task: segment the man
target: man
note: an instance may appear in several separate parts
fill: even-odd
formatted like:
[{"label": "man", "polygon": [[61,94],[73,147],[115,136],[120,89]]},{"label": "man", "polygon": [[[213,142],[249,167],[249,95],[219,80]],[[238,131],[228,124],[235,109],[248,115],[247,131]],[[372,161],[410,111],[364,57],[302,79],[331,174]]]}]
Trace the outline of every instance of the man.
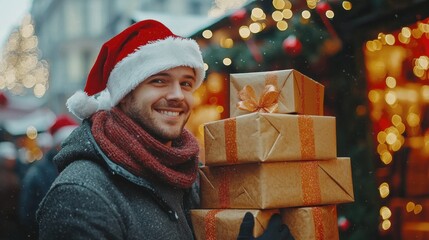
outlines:
[{"label": "man", "polygon": [[[192,186],[196,183],[199,151],[197,141],[184,127],[190,115],[193,104],[192,93],[201,85],[205,74],[203,61],[198,45],[194,40],[178,37],[162,24],[153,20],[146,20],[134,24],[105,43],[88,77],[84,92],[77,92],[67,102],[69,110],[84,121],[70,136],[64,143],[61,150],[54,160],[61,172],[41,204],[38,213],[40,239],[193,239],[192,226],[189,221],[188,210],[198,203],[198,195]],[[97,99],[93,96],[101,92]]]},{"label": "man", "polygon": [[20,197],[19,213],[21,228],[22,232],[26,239],[37,239],[38,235],[36,217],[36,211],[40,203],[58,174],[57,169],[53,162],[53,157],[57,154],[60,149],[60,145],[78,125],[76,121],[66,114],[63,114],[58,116],[48,130],[48,133],[39,134],[37,138],[37,143],[44,154],[42,159],[32,164],[28,170],[22,182],[22,187]]}]

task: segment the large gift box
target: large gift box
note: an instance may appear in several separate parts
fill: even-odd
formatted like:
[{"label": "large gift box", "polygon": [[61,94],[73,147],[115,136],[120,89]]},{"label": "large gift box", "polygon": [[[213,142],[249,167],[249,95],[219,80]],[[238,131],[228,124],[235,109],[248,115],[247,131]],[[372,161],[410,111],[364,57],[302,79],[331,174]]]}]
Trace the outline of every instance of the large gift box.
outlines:
[{"label": "large gift box", "polygon": [[313,207],[289,208],[277,210],[250,210],[228,209],[216,209],[206,210],[200,209],[191,211],[191,215],[195,236],[197,240],[209,239],[213,240],[217,239],[222,240],[237,239],[243,218],[247,211],[253,214],[255,221],[253,232],[253,237],[258,237],[264,232],[268,225],[269,220],[272,214],[280,212],[283,221],[289,228],[293,237],[298,240],[300,239],[311,240],[335,240],[339,239],[338,233],[336,205],[325,205],[327,206]]},{"label": "large gift box", "polygon": [[354,201],[350,158],[336,158],[334,159],[319,161],[298,161],[263,163],[244,164],[224,166],[205,166],[200,169],[201,179],[201,208],[206,209],[217,208],[228,209],[232,208],[237,209],[267,209],[342,203]]},{"label": "large gift box", "polygon": [[337,156],[336,145],[336,134],[335,117],[327,116],[318,116],[285,114],[253,113],[232,118],[215,121],[205,124],[204,129],[205,155],[205,164],[209,166],[212,165],[222,165],[257,162],[265,162],[299,160],[319,160],[335,158]]},{"label": "large gift box", "polygon": [[230,75],[230,117],[233,117],[254,112],[285,113],[295,113],[307,115],[323,115],[324,86],[310,78],[295,70],[286,70],[263,72],[239,73]]}]

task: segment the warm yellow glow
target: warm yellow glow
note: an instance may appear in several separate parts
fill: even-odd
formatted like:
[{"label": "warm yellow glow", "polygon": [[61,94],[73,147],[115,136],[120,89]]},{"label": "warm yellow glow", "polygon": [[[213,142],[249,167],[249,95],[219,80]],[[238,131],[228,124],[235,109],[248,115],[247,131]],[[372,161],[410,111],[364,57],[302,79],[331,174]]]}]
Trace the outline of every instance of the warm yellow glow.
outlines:
[{"label": "warm yellow glow", "polygon": [[402,32],[398,34],[398,39],[400,42],[404,44],[408,44],[410,42],[410,38],[405,37],[402,33]]},{"label": "warm yellow glow", "polygon": [[402,124],[402,119],[398,114],[394,114],[391,119],[392,124],[395,126],[398,126],[401,122]]},{"label": "warm yellow glow", "polygon": [[398,140],[394,142],[391,146],[391,150],[395,152],[400,150],[402,146],[401,142],[399,141],[399,137]]},{"label": "warm yellow glow", "polygon": [[403,134],[404,133],[406,129],[405,124],[401,122],[401,123],[398,124],[398,126],[396,126],[399,134]]},{"label": "warm yellow glow", "polygon": [[409,126],[412,127],[417,127],[420,123],[420,118],[418,114],[414,113],[409,113],[407,116],[406,120]]},{"label": "warm yellow glow", "polygon": [[239,35],[244,39],[248,38],[249,37],[251,33],[249,28],[246,26],[241,26],[239,29]]},{"label": "warm yellow glow", "polygon": [[390,164],[392,160],[392,156],[390,152],[386,151],[385,153],[384,151],[380,157],[381,161],[386,165]]},{"label": "warm yellow glow", "polygon": [[303,10],[301,14],[302,18],[307,19],[308,19],[312,16],[311,15],[310,11],[306,10]]},{"label": "warm yellow glow", "polygon": [[281,11],[274,11],[272,14],[272,16],[273,20],[277,22],[283,19],[283,15]]},{"label": "warm yellow glow", "polygon": [[35,139],[37,138],[37,134],[38,134],[37,130],[34,126],[30,126],[28,127],[27,128],[26,133],[27,137],[31,139]]},{"label": "warm yellow glow", "polygon": [[319,1],[315,0],[306,0],[308,8],[311,9],[315,9],[317,5],[317,2]]},{"label": "warm yellow glow", "polygon": [[283,9],[285,6],[286,5],[284,0],[273,0],[272,2],[273,6],[277,9]]},{"label": "warm yellow glow", "polygon": [[429,85],[425,85],[421,87],[421,94],[424,101],[428,102],[429,100]]},{"label": "warm yellow glow", "polygon": [[208,91],[211,93],[218,93],[222,91],[223,89],[223,82],[224,80],[222,75],[218,73],[211,73],[207,78],[206,82],[207,90]]},{"label": "warm yellow glow", "polygon": [[407,38],[410,38],[411,36],[411,29],[408,27],[403,27],[401,30],[402,35]]},{"label": "warm yellow glow", "polygon": [[389,91],[385,96],[385,100],[387,104],[392,105],[397,101],[397,97],[395,93],[391,91]]},{"label": "warm yellow glow", "polygon": [[369,100],[373,103],[376,103],[380,101],[381,100],[381,96],[379,92],[375,90],[370,90],[369,94],[368,92],[368,96]]},{"label": "warm yellow glow", "polygon": [[428,70],[429,62],[429,58],[426,56],[421,56],[416,60],[416,64],[420,67],[425,70]]},{"label": "warm yellow glow", "polygon": [[396,79],[393,77],[390,76],[386,78],[386,85],[390,88],[395,88],[396,86]]},{"label": "warm yellow glow", "polygon": [[264,11],[260,8],[253,8],[251,12],[251,15],[256,19],[260,19],[258,20],[265,19],[264,15],[265,17],[265,15]]},{"label": "warm yellow glow", "polygon": [[293,12],[289,9],[284,9],[282,12],[283,18],[286,19],[291,19],[293,15]]},{"label": "warm yellow glow", "polygon": [[219,113],[223,113],[224,111],[224,107],[220,105],[216,107],[216,111]]},{"label": "warm yellow glow", "polygon": [[232,64],[232,60],[229,58],[224,58],[223,60],[223,64],[226,66],[228,66]]},{"label": "warm yellow glow", "polygon": [[381,155],[385,152],[389,150],[386,149],[388,148],[386,144],[382,143],[380,143],[379,145],[378,143],[377,150],[378,154]]},{"label": "warm yellow glow", "polygon": [[422,205],[418,204],[416,204],[414,210],[414,214],[419,214],[423,209]]},{"label": "warm yellow glow", "polygon": [[383,131],[380,131],[377,135],[377,141],[381,144],[385,143],[387,134]]},{"label": "warm yellow glow", "polygon": [[381,226],[383,230],[387,230],[391,227],[391,223],[390,220],[384,220],[381,225]]},{"label": "warm yellow glow", "polygon": [[202,36],[206,39],[210,39],[213,35],[212,31],[207,29],[208,30],[204,30],[202,33]]},{"label": "warm yellow glow", "polygon": [[209,68],[209,65],[206,63],[204,63],[204,69],[206,72]]},{"label": "warm yellow glow", "polygon": [[251,23],[249,26],[250,31],[253,33],[257,33],[261,31],[262,29],[262,27],[260,23],[254,22],[255,23]]},{"label": "warm yellow glow", "polygon": [[385,40],[387,45],[391,45],[391,46],[395,44],[395,36],[392,35],[392,34],[388,34],[384,37],[384,41]]},{"label": "warm yellow glow", "polygon": [[394,144],[397,140],[398,139],[396,135],[397,134],[395,134],[391,132],[392,133],[388,133],[386,136],[386,143],[390,145]]},{"label": "warm yellow glow", "polygon": [[422,37],[423,33],[418,27],[417,29],[413,29],[412,32],[412,36],[417,39],[420,39]]},{"label": "warm yellow glow", "polygon": [[380,216],[381,216],[383,220],[389,219],[391,216],[391,211],[388,207],[384,206],[382,208],[381,206],[380,212]]},{"label": "warm yellow glow", "polygon": [[285,31],[288,27],[288,23],[285,21],[283,20],[276,23],[277,28],[281,31]]},{"label": "warm yellow glow", "polygon": [[285,0],[285,4],[284,8],[287,9],[291,9],[292,8],[292,4],[289,0]]},{"label": "warm yellow glow", "polygon": [[408,202],[406,205],[406,211],[408,212],[412,212],[413,211],[415,207],[415,203],[413,202]]},{"label": "warm yellow glow", "polygon": [[420,78],[422,78],[424,76],[425,72],[425,70],[418,66],[414,66],[413,69],[413,71],[414,75]]},{"label": "warm yellow glow", "polygon": [[342,4],[343,9],[347,10],[351,10],[352,8],[352,3],[349,1],[343,1]]},{"label": "warm yellow glow", "polygon": [[331,19],[334,18],[335,15],[333,11],[331,10],[327,10],[325,14],[327,18]]},{"label": "warm yellow glow", "polygon": [[233,47],[233,43],[234,43],[232,39],[230,38],[222,38],[220,41],[220,46],[224,48],[231,48]]},{"label": "warm yellow glow", "polygon": [[381,199],[382,198],[386,198],[390,193],[390,191],[388,183],[385,182],[383,183],[379,186],[379,191]]}]

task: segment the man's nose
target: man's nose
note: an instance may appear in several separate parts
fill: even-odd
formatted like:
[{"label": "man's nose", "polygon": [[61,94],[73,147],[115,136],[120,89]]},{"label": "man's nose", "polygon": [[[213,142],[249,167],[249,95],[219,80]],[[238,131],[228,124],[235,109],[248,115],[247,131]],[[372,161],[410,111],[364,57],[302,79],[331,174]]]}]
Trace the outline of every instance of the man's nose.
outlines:
[{"label": "man's nose", "polygon": [[179,82],[175,82],[173,83],[172,83],[168,91],[167,98],[167,100],[179,100],[179,101],[184,99],[183,89],[182,88]]}]

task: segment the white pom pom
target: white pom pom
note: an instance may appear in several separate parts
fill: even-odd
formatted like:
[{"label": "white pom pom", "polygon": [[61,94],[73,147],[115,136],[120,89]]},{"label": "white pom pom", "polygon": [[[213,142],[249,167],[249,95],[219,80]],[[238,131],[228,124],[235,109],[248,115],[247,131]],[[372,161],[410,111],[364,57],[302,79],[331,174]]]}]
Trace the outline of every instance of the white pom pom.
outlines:
[{"label": "white pom pom", "polygon": [[109,91],[106,89],[101,92],[99,98],[98,96],[97,100],[99,103],[98,111],[99,110],[110,110],[112,106],[111,105],[111,99]]},{"label": "white pom pom", "polygon": [[89,97],[85,92],[82,91],[78,91],[74,94],[67,100],[66,105],[70,112],[80,119],[84,119],[89,117],[98,110],[99,104],[97,100],[93,97]]}]

